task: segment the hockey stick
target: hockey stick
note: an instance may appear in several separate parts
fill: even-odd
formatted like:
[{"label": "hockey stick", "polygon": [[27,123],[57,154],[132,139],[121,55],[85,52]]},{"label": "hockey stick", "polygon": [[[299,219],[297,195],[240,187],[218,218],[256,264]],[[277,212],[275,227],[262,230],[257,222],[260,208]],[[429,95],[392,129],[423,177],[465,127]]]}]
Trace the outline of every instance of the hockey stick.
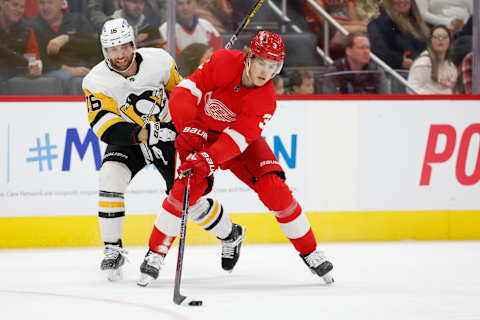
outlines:
[{"label": "hockey stick", "polygon": [[242,22],[233,35],[229,41],[225,46],[225,49],[230,49],[235,41],[236,41],[238,36],[246,27],[249,23],[251,19],[260,7],[264,1],[265,0],[258,0],[256,4],[251,8],[249,14],[244,18]]},{"label": "hockey stick", "polygon": [[[194,300],[185,296],[180,293],[181,276],[182,272],[184,250],[185,244],[186,231],[189,202],[190,178],[193,172],[193,171],[181,172],[180,177],[188,177],[184,191],[184,198],[182,212],[180,236],[175,281],[173,299],[174,303],[178,305],[199,306],[203,304],[203,300]],[[248,16],[245,17],[240,25],[232,36],[228,43],[226,44],[225,49],[230,49],[233,44],[237,39],[238,35],[243,31],[264,1],[265,0],[258,0],[256,4],[251,9]]]},{"label": "hockey stick", "polygon": [[179,305],[198,306],[202,305],[202,300],[194,300],[185,296],[180,293],[180,289],[182,269],[185,243],[186,232],[189,203],[190,179],[192,172],[190,171],[181,174],[186,175],[187,179],[186,185],[184,191],[184,197],[182,213],[181,222],[180,238],[179,243],[176,272],[174,288],[173,300],[175,304]]},{"label": "hockey stick", "polygon": [[[144,123],[142,127],[143,128],[145,128],[147,123],[147,120],[151,118],[152,115],[156,105],[157,105],[157,100],[154,100],[152,103],[149,113],[146,115],[144,119],[143,118]],[[159,92],[155,93],[155,98],[159,99],[158,98]],[[160,110],[161,112],[161,109]]]}]

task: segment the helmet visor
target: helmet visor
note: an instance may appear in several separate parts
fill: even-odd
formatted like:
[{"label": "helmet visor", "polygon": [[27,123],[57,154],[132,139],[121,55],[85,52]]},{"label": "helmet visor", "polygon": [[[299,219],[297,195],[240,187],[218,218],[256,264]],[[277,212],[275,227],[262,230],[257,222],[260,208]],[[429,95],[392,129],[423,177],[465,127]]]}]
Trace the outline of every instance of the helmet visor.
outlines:
[{"label": "helmet visor", "polygon": [[272,72],[272,77],[279,73],[281,70],[283,66],[283,61],[277,61],[269,59],[264,58],[257,55],[254,58],[256,65],[268,72]]}]

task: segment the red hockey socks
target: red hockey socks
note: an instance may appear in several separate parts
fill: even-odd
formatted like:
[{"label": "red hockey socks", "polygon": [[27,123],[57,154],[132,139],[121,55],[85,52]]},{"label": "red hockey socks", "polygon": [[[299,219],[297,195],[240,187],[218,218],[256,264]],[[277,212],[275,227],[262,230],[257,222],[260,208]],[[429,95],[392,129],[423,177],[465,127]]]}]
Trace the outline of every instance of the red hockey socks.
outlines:
[{"label": "red hockey socks", "polygon": [[255,185],[255,190],[263,204],[273,212],[283,232],[292,243],[298,252],[304,254],[308,254],[316,249],[316,239],[311,229],[310,224],[300,205],[292,195],[291,191],[284,181],[284,180],[275,174],[267,174],[259,179]]}]

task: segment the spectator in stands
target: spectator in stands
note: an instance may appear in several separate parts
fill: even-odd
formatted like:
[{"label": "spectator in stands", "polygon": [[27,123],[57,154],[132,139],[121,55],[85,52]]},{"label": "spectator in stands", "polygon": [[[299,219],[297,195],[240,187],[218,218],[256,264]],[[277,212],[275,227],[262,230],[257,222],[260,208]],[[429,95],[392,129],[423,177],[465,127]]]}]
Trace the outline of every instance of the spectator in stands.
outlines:
[{"label": "spectator in stands", "polygon": [[366,33],[350,33],[347,39],[347,43],[344,57],[339,59],[335,60],[333,65],[329,66],[326,72],[323,88],[323,93],[330,94],[383,94],[388,93],[384,72],[375,63],[370,60],[370,42]]},{"label": "spectator in stands", "polygon": [[473,13],[473,0],[422,0],[418,2],[418,7],[425,22],[426,22],[432,26],[441,25],[447,26],[452,33],[459,32]]},{"label": "spectator in stands", "polygon": [[88,15],[91,22],[98,32],[100,31],[105,21],[109,19],[109,18],[116,10],[120,9],[120,5],[119,0],[88,0]]},{"label": "spectator in stands", "polygon": [[[88,0],[88,15],[89,19],[96,29],[98,31],[100,31],[105,21],[109,19],[113,14],[116,11],[120,9],[120,0]],[[166,21],[167,10],[166,5],[168,0],[145,0],[145,5],[143,10],[143,14],[150,25],[159,26]]]},{"label": "spectator in stands", "polygon": [[198,4],[195,10],[195,14],[200,18],[202,18],[210,22],[219,33],[224,33],[233,31],[233,25],[232,21],[233,15],[233,9],[231,4],[229,0],[198,0]]},{"label": "spectator in stands", "polygon": [[[176,52],[177,54],[187,47],[189,45],[193,43],[203,43],[208,45],[213,48],[214,51],[223,48],[222,40],[218,32],[211,23],[195,15],[195,11],[197,3],[197,0],[176,0],[176,15],[177,22],[175,27],[176,43]],[[167,25],[165,22],[159,29],[163,39],[167,39]]]},{"label": "spectator in stands", "polygon": [[470,16],[466,23],[461,30],[455,34],[456,38],[453,44],[453,61],[455,65],[459,66],[462,62],[464,58],[472,49],[472,44],[473,22],[473,16]]},{"label": "spectator in stands", "polygon": [[298,95],[303,95],[314,94],[314,77],[313,73],[309,70],[305,69],[295,69],[290,73],[289,78],[289,83],[291,90],[291,94]]},{"label": "spectator in stands", "polygon": [[[88,10],[88,0],[64,0],[62,8],[65,12],[78,13],[83,15],[87,14]],[[25,18],[30,19],[38,16],[39,12],[38,4],[38,0],[26,0],[25,10],[24,15]]]},{"label": "spectator in stands", "polygon": [[[353,32],[366,32],[368,21],[359,21],[358,16],[357,9],[355,5],[355,0],[313,0],[328,13],[344,28],[350,33]],[[307,22],[309,23],[310,29],[318,34],[318,45],[323,48],[323,39],[324,17],[312,6],[307,2],[305,2],[305,10]],[[338,30],[336,28],[329,24],[329,33],[330,37],[329,41],[331,48],[331,56],[335,58],[342,56],[343,54],[346,42],[346,37]]]},{"label": "spectator in stands", "polygon": [[100,59],[99,55],[100,51],[97,44],[97,36],[87,18],[77,13],[63,12],[62,7],[65,0],[38,0],[39,10],[39,16],[32,20],[32,26],[37,37],[40,54],[42,58],[45,75],[55,77],[61,80],[63,89],[65,94],[69,93],[70,79],[74,76],[83,76],[87,74],[90,67]]},{"label": "spectator in stands", "polygon": [[426,48],[429,33],[429,29],[423,20],[416,4],[415,0],[384,0],[383,5],[384,9],[378,18],[371,21],[368,26],[368,34],[372,47],[372,52],[394,69],[410,69],[414,59]]},{"label": "spectator in stands", "polygon": [[147,44],[152,44],[152,41],[160,41],[159,25],[151,25],[147,20],[143,12],[145,5],[145,0],[120,0],[120,6],[121,8],[114,12],[110,18],[114,19],[119,18],[124,18],[132,27],[135,33],[136,41],[137,46],[141,47]]},{"label": "spectator in stands", "polygon": [[[24,75],[37,76],[41,75],[41,64],[36,37],[33,29],[28,26],[23,17],[25,0],[1,0],[3,1],[0,5],[0,39],[3,39],[0,43],[0,82],[8,79],[16,75]],[[33,54],[35,59],[29,63],[24,56],[26,54]]]},{"label": "spectator in stands", "polygon": [[467,21],[460,31],[456,36],[458,37],[467,36],[472,36],[473,30],[473,15],[471,15],[468,19]]},{"label": "spectator in stands", "polygon": [[197,68],[200,65],[207,61],[213,53],[213,49],[209,46],[205,44],[201,43],[192,43],[185,48],[181,53],[177,55],[176,60],[179,72],[183,77],[187,77],[193,73]]},{"label": "spectator in stands", "polygon": [[472,61],[473,53],[471,52],[465,56],[461,65],[461,78],[462,88],[461,93],[470,94],[472,94]]},{"label": "spectator in stands", "polygon": [[457,69],[451,59],[451,47],[452,39],[451,34],[447,26],[440,25],[433,28],[430,36],[428,40],[427,50],[423,52],[414,62],[410,70],[407,82],[421,94],[452,94],[456,84],[457,78]]},{"label": "spectator in stands", "polygon": [[281,95],[285,94],[284,83],[284,81],[282,77],[278,75],[272,79],[274,86],[276,95]]}]

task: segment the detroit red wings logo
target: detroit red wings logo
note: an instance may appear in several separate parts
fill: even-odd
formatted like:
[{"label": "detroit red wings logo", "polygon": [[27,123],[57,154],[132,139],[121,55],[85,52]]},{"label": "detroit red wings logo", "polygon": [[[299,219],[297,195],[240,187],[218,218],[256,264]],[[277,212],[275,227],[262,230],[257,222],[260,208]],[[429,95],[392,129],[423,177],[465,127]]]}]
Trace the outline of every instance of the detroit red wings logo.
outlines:
[{"label": "detroit red wings logo", "polygon": [[224,122],[232,122],[236,120],[236,114],[231,111],[227,106],[220,101],[216,99],[211,99],[212,92],[207,92],[205,96],[205,105],[204,109],[206,114],[216,120]]}]

